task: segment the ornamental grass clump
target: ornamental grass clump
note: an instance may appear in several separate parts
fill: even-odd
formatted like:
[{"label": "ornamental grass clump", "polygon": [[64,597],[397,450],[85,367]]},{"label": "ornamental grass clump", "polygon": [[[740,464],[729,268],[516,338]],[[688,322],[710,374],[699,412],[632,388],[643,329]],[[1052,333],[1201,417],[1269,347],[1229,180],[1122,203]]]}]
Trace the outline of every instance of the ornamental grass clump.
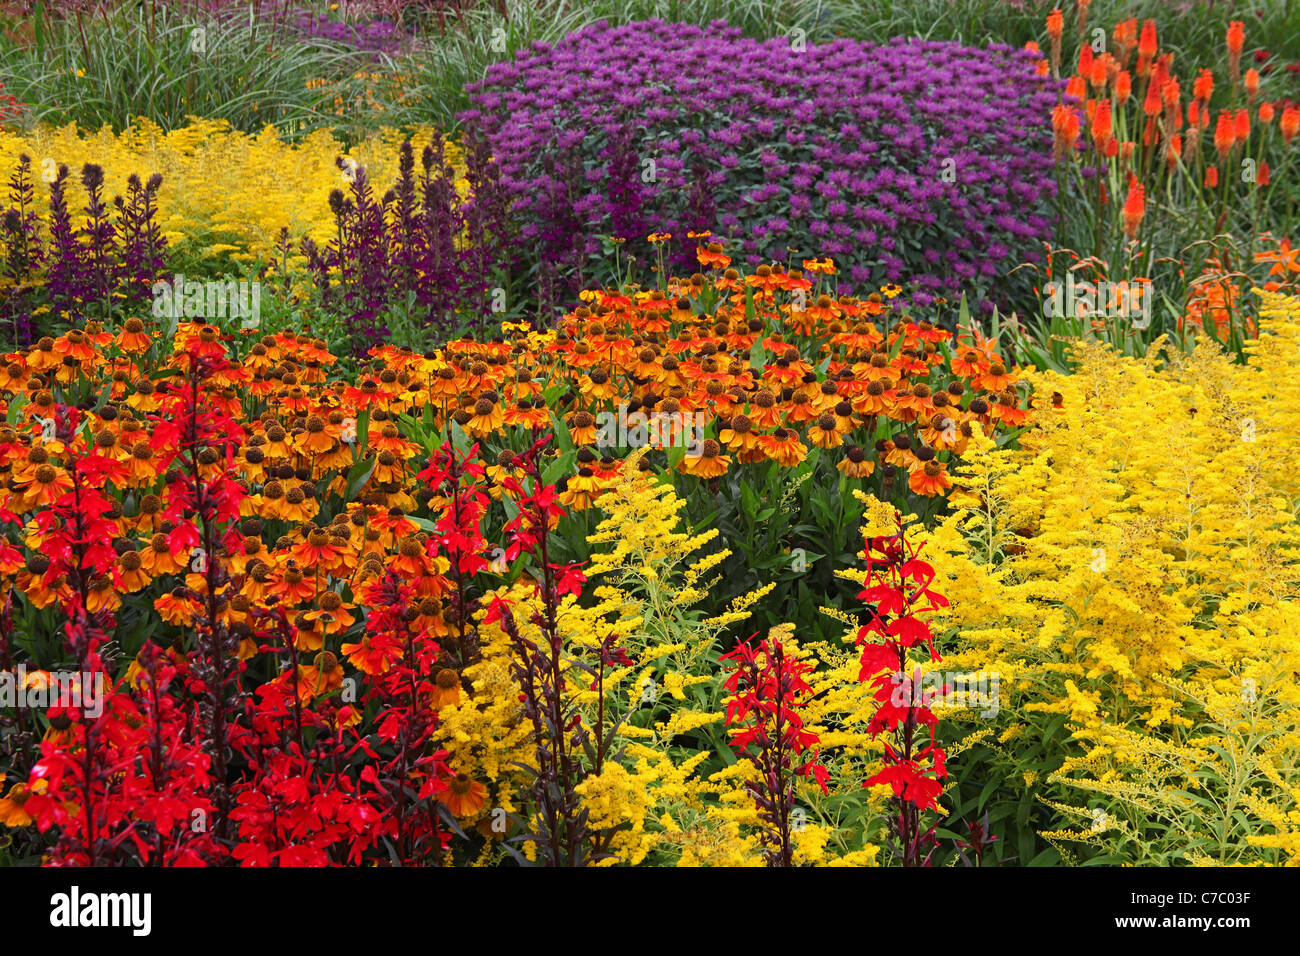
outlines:
[{"label": "ornamental grass clump", "polygon": [[650,252],[640,238],[659,229],[678,238],[667,251],[674,265],[690,264],[692,230],[733,236],[750,262],[787,258],[789,247],[832,255],[845,264],[844,289],[908,277],[927,295],[967,290],[988,296],[1001,265],[1030,256],[1050,227],[1046,205],[1055,194],[1048,117],[1056,97],[1052,80],[1036,74],[1034,55],[1002,46],[974,49],[939,42],[899,41],[878,45],[845,39],[813,46],[783,38],[755,41],[720,22],[703,28],[653,20],[616,27],[603,22],[573,33],[554,45],[536,44],[513,62],[495,65],[471,91],[474,108],[461,117],[480,126],[500,163],[534,264],[549,264],[573,286],[609,280],[605,237],[628,240],[625,252],[647,263]]}]

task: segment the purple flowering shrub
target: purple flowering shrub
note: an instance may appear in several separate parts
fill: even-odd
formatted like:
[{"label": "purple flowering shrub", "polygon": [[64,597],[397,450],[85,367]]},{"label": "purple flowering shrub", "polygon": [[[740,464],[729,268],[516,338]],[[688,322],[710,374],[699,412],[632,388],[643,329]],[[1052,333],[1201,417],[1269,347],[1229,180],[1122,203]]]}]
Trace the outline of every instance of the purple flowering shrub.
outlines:
[{"label": "purple flowering shrub", "polygon": [[918,305],[935,295],[970,291],[983,301],[1007,264],[1031,258],[1050,231],[1045,207],[1055,194],[1049,123],[1054,94],[1027,54],[1000,45],[976,50],[945,42],[898,40],[880,45],[845,39],[798,49],[788,39],[754,40],[720,22],[703,28],[655,20],[615,27],[603,22],[570,34],[554,45],[536,43],[469,88],[473,108],[460,118],[480,126],[502,166],[502,179],[539,272],[558,265],[574,288],[612,279],[602,236],[627,239],[624,249],[644,263],[652,258],[644,240],[650,232],[670,232],[673,265],[690,268],[695,244],[687,232],[707,230],[730,240],[729,252],[752,263],[822,254],[836,258],[843,292],[885,282],[913,282]]}]

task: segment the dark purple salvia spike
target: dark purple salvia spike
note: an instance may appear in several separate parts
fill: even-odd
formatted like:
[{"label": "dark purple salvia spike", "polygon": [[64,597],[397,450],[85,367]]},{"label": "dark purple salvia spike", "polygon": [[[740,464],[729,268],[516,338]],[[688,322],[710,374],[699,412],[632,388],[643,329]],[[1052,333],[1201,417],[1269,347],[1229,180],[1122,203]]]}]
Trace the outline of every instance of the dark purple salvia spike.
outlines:
[{"label": "dark purple salvia spike", "polygon": [[426,256],[423,268],[424,285],[421,294],[421,302],[431,310],[430,323],[437,330],[449,330],[452,324],[462,282],[461,255],[458,251],[456,241],[463,224],[455,183],[455,173],[447,159],[445,140],[436,132],[422,153],[421,210],[420,219]]},{"label": "dark purple salvia spike", "polygon": [[6,274],[16,282],[21,282],[42,264],[44,254],[40,231],[40,218],[36,210],[36,196],[30,156],[22,154],[8,182],[8,199],[10,204],[5,220]]},{"label": "dark purple salvia spike", "polygon": [[67,205],[66,187],[69,171],[66,165],[59,164],[55,178],[50,184],[50,219],[49,224],[50,246],[47,257],[47,287],[54,309],[79,314],[87,298],[88,282],[88,269],[84,250],[80,242]]},{"label": "dark purple salvia spike", "polygon": [[346,321],[354,352],[360,356],[385,338],[377,326],[379,315],[387,303],[389,292],[388,237],[385,230],[385,210],[383,202],[375,199],[366,171],[363,167],[352,167],[350,198],[332,199],[339,228],[338,253],[340,263],[347,264],[341,269],[344,307],[347,311]]},{"label": "dark purple salvia spike", "polygon": [[300,251],[307,261],[307,268],[315,277],[316,285],[321,297],[322,308],[330,308],[332,303],[331,268],[338,265],[337,259],[332,250],[328,248],[322,250],[311,238],[305,237],[300,240]]},{"label": "dark purple salvia spike", "polygon": [[118,234],[110,219],[108,206],[103,199],[104,174],[101,166],[87,162],[82,168],[81,180],[87,194],[86,221],[81,230],[81,237],[86,249],[87,283],[87,300],[96,300],[103,304],[106,311],[110,303],[110,295],[117,287],[118,270]]},{"label": "dark purple salvia spike", "polygon": [[13,284],[4,300],[0,321],[8,330],[14,351],[35,338],[35,324],[32,314],[32,304],[24,288],[44,262],[44,251],[41,235],[40,218],[35,208],[36,200],[30,157],[23,153],[8,183],[9,206],[0,219],[5,250],[4,274]]},{"label": "dark purple salvia spike", "polygon": [[127,199],[115,198],[114,204],[117,209],[121,251],[121,284],[128,303],[135,305],[148,300],[152,285],[164,271],[167,243],[156,220],[158,191],[162,183],[162,176],[155,172],[143,185],[138,175],[132,173],[128,178]]},{"label": "dark purple salvia spike", "polygon": [[404,306],[411,297],[423,312],[423,324],[430,334],[444,338],[468,327],[481,331],[487,327],[490,311],[490,290],[494,283],[505,283],[512,268],[510,200],[486,143],[470,134],[465,139],[465,175],[470,187],[470,197],[462,197],[457,188],[458,171],[451,163],[445,141],[436,132],[421,153],[421,174],[416,178],[413,149],[409,141],[400,148],[397,180],[378,202],[364,170],[339,161],[352,180],[348,195],[338,189],[331,192],[330,205],[336,221],[336,238],[325,251],[304,243],[302,249],[321,284],[323,300],[329,295],[326,270],[337,266],[354,351],[361,355],[387,337],[387,330],[375,327],[380,316],[393,306]]},{"label": "dark purple salvia spike", "polygon": [[492,157],[488,142],[470,130],[463,142],[466,158],[466,175],[470,188],[470,197],[463,209],[467,238],[464,255],[468,262],[462,272],[466,280],[461,294],[464,307],[485,328],[488,324],[492,305],[488,293],[493,277],[503,278],[514,265],[510,252],[509,198],[501,183],[499,166]]},{"label": "dark purple salvia spike", "polygon": [[414,158],[411,144],[408,139],[399,148],[399,176],[393,188],[394,199],[389,227],[394,241],[391,251],[393,287],[403,293],[414,292],[420,285],[421,264],[423,257],[422,235],[419,227],[417,187],[414,171]]}]

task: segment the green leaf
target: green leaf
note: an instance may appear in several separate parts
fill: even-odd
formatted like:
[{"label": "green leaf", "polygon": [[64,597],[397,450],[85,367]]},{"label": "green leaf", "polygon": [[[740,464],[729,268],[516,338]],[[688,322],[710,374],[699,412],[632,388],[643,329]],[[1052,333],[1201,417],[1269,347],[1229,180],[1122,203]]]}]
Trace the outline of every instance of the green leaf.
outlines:
[{"label": "green leaf", "polygon": [[8,424],[15,425],[18,419],[22,409],[27,403],[27,399],[25,394],[20,393],[14,395],[11,400],[6,416]]},{"label": "green leaf", "polygon": [[369,412],[363,412],[357,415],[357,425],[356,429],[357,439],[355,447],[358,449],[364,449],[368,447]]},{"label": "green leaf", "polygon": [[552,459],[542,472],[542,482],[546,485],[552,485],[562,476],[569,473],[577,454],[571,448]]},{"label": "green leaf", "polygon": [[750,487],[748,483],[742,482],[740,486],[741,494],[741,506],[744,517],[752,524],[754,522],[759,503],[757,495]]},{"label": "green leaf", "polygon": [[348,473],[345,495],[346,500],[351,501],[355,499],[357,493],[368,481],[377,463],[377,456],[358,459]]},{"label": "green leaf", "polygon": [[33,13],[34,36],[37,55],[37,60],[44,61],[45,35],[45,7],[44,0],[37,0]]},{"label": "green leaf", "polygon": [[464,431],[458,423],[453,420],[449,422],[453,447],[462,455],[467,455],[472,444]]},{"label": "green leaf", "polygon": [[574,448],[567,424],[552,410],[548,413],[552,422],[558,445],[562,453],[568,453],[573,452]]}]

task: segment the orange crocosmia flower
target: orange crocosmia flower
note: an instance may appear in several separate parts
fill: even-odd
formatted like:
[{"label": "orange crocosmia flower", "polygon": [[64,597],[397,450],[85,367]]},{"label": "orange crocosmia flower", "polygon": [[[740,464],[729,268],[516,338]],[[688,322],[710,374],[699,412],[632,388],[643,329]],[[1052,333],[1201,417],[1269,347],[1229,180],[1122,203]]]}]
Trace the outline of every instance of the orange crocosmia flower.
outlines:
[{"label": "orange crocosmia flower", "polygon": [[1289,238],[1282,238],[1275,249],[1262,251],[1255,254],[1255,262],[1260,263],[1272,263],[1269,270],[1269,275],[1276,275],[1285,276],[1291,273],[1300,272],[1300,246],[1293,248]]}]

